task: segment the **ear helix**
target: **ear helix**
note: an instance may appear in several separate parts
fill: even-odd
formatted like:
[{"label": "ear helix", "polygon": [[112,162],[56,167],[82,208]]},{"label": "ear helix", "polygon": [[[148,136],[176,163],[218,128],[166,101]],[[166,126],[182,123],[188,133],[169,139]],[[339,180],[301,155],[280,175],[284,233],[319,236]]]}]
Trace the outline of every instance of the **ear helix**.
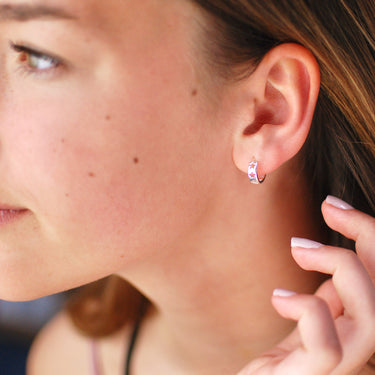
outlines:
[{"label": "ear helix", "polygon": [[248,176],[250,180],[251,183],[255,184],[259,184],[263,183],[266,177],[266,175],[265,175],[261,177],[258,174],[257,167],[258,169],[258,162],[254,159],[249,163],[248,170]]}]

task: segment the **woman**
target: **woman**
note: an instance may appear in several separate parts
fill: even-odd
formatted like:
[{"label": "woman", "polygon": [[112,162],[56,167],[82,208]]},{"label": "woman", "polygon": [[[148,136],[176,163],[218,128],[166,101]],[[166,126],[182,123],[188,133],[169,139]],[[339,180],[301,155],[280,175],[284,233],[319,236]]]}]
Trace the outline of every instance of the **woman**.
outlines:
[{"label": "woman", "polygon": [[[236,374],[325,374],[373,374],[375,370],[367,363],[375,349],[375,309],[374,206],[375,123],[374,118],[374,5],[371,0],[347,1],[161,0],[0,1],[2,63],[1,140],[1,297],[13,300],[29,299],[83,285],[113,274],[118,275],[93,285],[47,326],[35,343],[29,358],[29,374]],[[358,257],[350,248],[344,236],[356,242]],[[325,225],[319,207],[329,193],[321,209],[331,232]]]}]

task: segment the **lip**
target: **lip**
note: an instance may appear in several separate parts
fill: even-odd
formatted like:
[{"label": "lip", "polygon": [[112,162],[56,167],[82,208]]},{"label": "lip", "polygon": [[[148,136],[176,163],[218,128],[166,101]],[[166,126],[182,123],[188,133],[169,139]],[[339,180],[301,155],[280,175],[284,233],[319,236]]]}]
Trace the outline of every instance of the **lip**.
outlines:
[{"label": "lip", "polygon": [[7,207],[1,204],[0,209],[0,226],[10,223],[15,220],[21,217],[27,211],[26,209],[10,208]]},{"label": "lip", "polygon": [[5,210],[5,211],[9,210],[18,211],[22,211],[26,210],[25,208],[18,206],[5,203],[0,201],[0,210]]}]

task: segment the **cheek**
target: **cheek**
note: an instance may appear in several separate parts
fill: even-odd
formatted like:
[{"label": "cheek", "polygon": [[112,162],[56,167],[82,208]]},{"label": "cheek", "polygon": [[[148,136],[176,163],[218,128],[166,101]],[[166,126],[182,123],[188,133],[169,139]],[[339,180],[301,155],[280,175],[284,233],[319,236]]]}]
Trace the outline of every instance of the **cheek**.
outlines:
[{"label": "cheek", "polygon": [[48,110],[24,108],[30,115],[23,131],[29,135],[19,142],[16,150],[12,150],[12,170],[30,209],[34,212],[44,236],[49,241],[67,247],[90,249],[85,256],[92,256],[96,252],[103,258],[103,248],[107,249],[105,256],[114,259],[113,254],[125,254],[128,259],[163,246],[189,226],[203,210],[203,200],[210,184],[205,167],[210,151],[207,135],[202,130],[207,123],[199,106],[193,111],[189,104],[190,116],[185,115],[187,100],[176,100],[172,92],[169,97],[156,100],[152,95],[147,96],[150,87],[139,87],[137,91],[133,90],[131,97],[108,96],[110,105],[104,105],[91,97],[83,112],[81,106],[74,106],[75,101],[83,104],[83,100],[74,100],[62,109],[58,103],[49,102]]},{"label": "cheek", "polygon": [[[18,93],[18,107],[12,112],[19,114],[7,136],[9,169],[20,196],[35,215],[46,249],[52,242],[62,252],[68,249],[80,249],[74,256],[82,258],[82,262],[109,262],[114,270],[121,255],[127,259],[136,258],[166,246],[190,227],[204,212],[217,170],[218,155],[222,154],[222,146],[212,139],[222,139],[216,128],[212,137],[215,120],[211,115],[212,109],[203,94],[204,90],[198,83],[191,66],[176,42],[167,51],[152,45],[147,49],[137,47],[142,43],[135,43],[128,55],[116,58],[113,65],[97,72],[94,78],[78,84],[73,82],[65,83],[51,94],[49,86],[42,86],[38,92]],[[21,140],[19,134],[26,134]]]}]

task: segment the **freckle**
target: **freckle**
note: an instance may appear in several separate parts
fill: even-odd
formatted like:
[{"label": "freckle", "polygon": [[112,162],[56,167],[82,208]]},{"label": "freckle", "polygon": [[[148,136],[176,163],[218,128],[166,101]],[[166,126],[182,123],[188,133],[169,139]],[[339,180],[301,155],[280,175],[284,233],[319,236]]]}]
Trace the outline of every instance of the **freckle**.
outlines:
[{"label": "freckle", "polygon": [[65,143],[65,139],[63,137],[61,140],[61,143]]},{"label": "freckle", "polygon": [[111,120],[111,116],[109,115],[108,114],[105,118],[107,121]]},{"label": "freckle", "polygon": [[93,178],[94,176],[95,178],[95,174],[93,172],[89,172],[88,175],[88,176]]},{"label": "freckle", "polygon": [[197,89],[194,89],[191,94],[192,96],[196,96],[198,92]]},{"label": "freckle", "polygon": [[65,197],[69,198],[71,196],[67,193],[66,192]]},{"label": "freckle", "polygon": [[138,164],[139,162],[139,160],[136,156],[133,160],[134,164]]}]

